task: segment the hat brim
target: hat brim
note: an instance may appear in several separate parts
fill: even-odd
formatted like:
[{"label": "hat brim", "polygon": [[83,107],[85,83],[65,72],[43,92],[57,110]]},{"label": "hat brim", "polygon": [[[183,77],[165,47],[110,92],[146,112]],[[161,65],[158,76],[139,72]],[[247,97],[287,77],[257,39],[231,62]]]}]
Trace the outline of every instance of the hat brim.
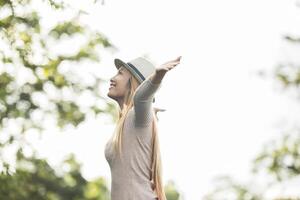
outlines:
[{"label": "hat brim", "polygon": [[[130,71],[137,79],[141,84],[143,81],[130,66],[126,63],[120,59],[116,58],[114,60],[115,67],[118,69],[123,66],[124,67]],[[153,102],[155,102],[155,96],[153,99]]]},{"label": "hat brim", "polygon": [[114,58],[114,63],[117,69],[118,69],[123,66],[127,68],[129,66],[127,64],[120,59],[116,58],[115,60]]},{"label": "hat brim", "polygon": [[118,69],[123,66],[124,67],[129,70],[140,83],[144,81],[139,77],[139,75],[133,70],[135,69],[133,69],[126,63],[120,59],[116,58],[114,59],[114,63],[117,69]]}]

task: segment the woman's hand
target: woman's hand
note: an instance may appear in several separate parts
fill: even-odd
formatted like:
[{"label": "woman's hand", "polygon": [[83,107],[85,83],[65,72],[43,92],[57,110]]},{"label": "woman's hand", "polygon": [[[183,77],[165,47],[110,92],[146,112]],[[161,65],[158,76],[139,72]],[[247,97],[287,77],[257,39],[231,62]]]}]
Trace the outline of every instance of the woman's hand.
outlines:
[{"label": "woman's hand", "polygon": [[157,68],[156,69],[156,70],[152,78],[152,82],[155,84],[159,84],[165,75],[166,73],[167,72],[172,69],[177,65],[180,63],[181,56],[178,57],[174,60],[169,61],[161,65]]}]

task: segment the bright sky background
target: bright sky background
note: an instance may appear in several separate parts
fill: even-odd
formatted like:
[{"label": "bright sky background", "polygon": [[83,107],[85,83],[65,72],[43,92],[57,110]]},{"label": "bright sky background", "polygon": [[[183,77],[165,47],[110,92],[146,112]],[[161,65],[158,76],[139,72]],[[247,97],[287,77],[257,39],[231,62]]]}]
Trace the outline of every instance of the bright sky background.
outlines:
[{"label": "bright sky background", "polygon": [[[296,1],[276,0],[238,0],[182,1],[166,0],[162,1],[128,0],[106,0],[105,5],[97,4],[89,6],[82,0],[82,5],[74,4],[72,5],[87,9],[90,14],[83,17],[84,21],[107,36],[120,50],[114,54],[105,51],[99,56],[103,59],[99,67],[99,72],[107,81],[117,72],[112,62],[115,57],[128,61],[142,55],[147,55],[158,65],[182,55],[181,64],[167,74],[163,81],[161,89],[157,92],[155,106],[167,109],[165,113],[159,113],[159,125],[164,181],[174,180],[179,190],[184,196],[185,200],[198,200],[213,188],[212,180],[218,175],[227,174],[242,182],[251,179],[250,169],[251,160],[262,149],[262,145],[270,139],[278,137],[281,130],[300,122],[300,103],[286,94],[281,94],[279,85],[274,82],[272,76],[264,79],[256,75],[259,70],[267,71],[267,75],[271,75],[271,71],[279,61],[290,59],[289,49],[282,39],[282,35],[288,33],[299,34],[300,9],[295,6]],[[114,125],[106,115],[97,119],[91,118],[76,130],[60,133],[49,127],[46,132],[42,141],[35,143],[42,155],[47,157],[51,163],[58,163],[68,152],[74,152],[83,165],[83,173],[86,178],[91,179],[98,176],[104,176],[110,182],[110,170],[104,156],[104,145],[112,133]],[[102,91],[105,96],[108,91],[109,83],[103,85]]]}]

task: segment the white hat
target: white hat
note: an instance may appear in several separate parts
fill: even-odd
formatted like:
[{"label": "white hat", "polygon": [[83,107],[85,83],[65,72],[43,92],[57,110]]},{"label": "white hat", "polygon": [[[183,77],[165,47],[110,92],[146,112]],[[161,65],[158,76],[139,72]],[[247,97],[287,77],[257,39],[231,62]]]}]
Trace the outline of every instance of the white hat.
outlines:
[{"label": "white hat", "polygon": [[[156,68],[155,67],[153,63],[152,63],[148,60],[142,57],[138,57],[126,63],[120,59],[116,58],[114,59],[114,63],[118,70],[121,66],[122,66],[129,70],[136,79],[141,83],[146,79],[152,74],[154,73]],[[155,102],[155,98],[154,97],[153,102]]]},{"label": "white hat", "polygon": [[136,77],[139,82],[140,83],[144,81],[146,79],[153,73],[155,72],[155,66],[148,60],[142,57],[138,57],[126,63],[120,59],[116,58],[114,61],[115,65],[117,68],[118,69],[122,66],[123,66],[127,69]]}]

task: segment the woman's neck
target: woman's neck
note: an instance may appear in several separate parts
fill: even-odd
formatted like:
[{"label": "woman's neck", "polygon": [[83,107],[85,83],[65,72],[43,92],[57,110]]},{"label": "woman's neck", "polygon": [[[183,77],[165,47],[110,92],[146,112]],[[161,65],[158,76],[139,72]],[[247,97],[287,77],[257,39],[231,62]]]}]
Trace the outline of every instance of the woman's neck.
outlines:
[{"label": "woman's neck", "polygon": [[121,111],[123,109],[124,99],[125,98],[118,98],[120,99],[116,99],[116,100],[119,105]]}]

